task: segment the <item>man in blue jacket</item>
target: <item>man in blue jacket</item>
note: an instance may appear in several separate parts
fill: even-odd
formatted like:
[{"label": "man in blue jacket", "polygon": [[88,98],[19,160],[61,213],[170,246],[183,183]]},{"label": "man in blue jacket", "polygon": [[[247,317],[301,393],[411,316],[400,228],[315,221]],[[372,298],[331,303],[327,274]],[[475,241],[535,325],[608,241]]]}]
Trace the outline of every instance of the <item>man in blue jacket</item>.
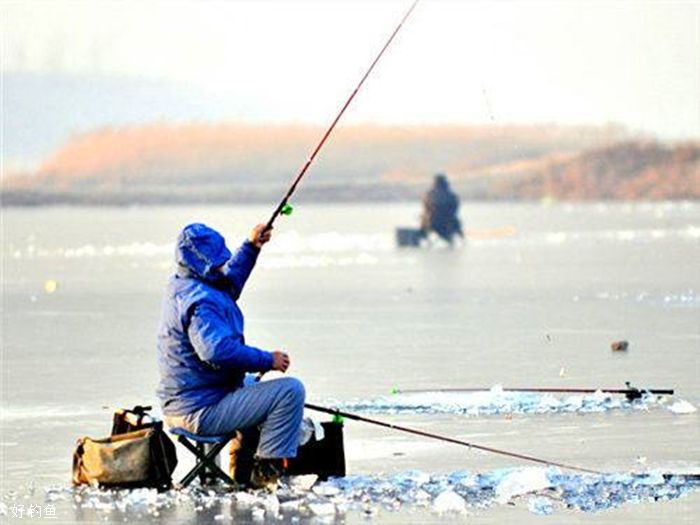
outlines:
[{"label": "man in blue jacket", "polygon": [[305,397],[304,387],[298,379],[288,377],[262,382],[246,381],[246,374],[274,370],[285,372],[290,364],[289,355],[279,351],[268,352],[246,344],[244,336],[244,317],[236,302],[254,266],[261,247],[270,240],[271,232],[262,225],[255,226],[249,237],[234,254],[230,252],[222,235],[203,224],[189,224],[178,236],[176,250],[177,271],[167,286],[158,338],[158,361],[161,380],[157,391],[167,423],[201,435],[217,435],[260,425],[260,438],[257,455],[261,469],[271,475],[282,473],[285,460],[296,456]]}]

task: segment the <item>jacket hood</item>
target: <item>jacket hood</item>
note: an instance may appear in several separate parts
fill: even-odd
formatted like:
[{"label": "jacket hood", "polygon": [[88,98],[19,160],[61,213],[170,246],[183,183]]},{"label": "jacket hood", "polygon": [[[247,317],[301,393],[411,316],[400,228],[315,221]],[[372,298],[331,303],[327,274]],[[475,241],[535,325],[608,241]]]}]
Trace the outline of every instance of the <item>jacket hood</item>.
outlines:
[{"label": "jacket hood", "polygon": [[231,258],[232,254],[226,245],[224,237],[215,230],[201,223],[194,223],[185,227],[177,238],[175,256],[177,264],[199,278],[207,280],[216,279],[212,272],[216,268],[222,265]]}]

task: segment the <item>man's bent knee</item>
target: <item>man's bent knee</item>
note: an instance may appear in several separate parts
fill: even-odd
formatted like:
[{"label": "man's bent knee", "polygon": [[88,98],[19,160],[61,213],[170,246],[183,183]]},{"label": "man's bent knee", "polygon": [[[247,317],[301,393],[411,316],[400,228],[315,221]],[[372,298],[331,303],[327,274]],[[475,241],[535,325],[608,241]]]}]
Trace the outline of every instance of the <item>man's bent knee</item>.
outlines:
[{"label": "man's bent knee", "polygon": [[302,382],[296,378],[292,377],[285,377],[278,380],[285,383],[282,386],[284,392],[292,398],[292,399],[300,404],[303,404],[305,399],[305,388]]}]

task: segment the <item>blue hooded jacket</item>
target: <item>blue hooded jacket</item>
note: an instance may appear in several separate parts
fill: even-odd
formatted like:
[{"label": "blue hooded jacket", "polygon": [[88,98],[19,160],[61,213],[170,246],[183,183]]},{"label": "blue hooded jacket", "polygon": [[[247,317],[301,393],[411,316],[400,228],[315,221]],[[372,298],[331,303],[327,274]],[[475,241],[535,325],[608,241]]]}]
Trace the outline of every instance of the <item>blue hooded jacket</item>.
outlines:
[{"label": "blue hooded jacket", "polygon": [[176,250],[177,273],[171,278],[167,286],[158,338],[158,362],[161,378],[157,393],[165,415],[185,415],[218,402],[226,395],[240,387],[246,372],[269,371],[273,365],[272,353],[244,344],[244,317],[236,302],[255,264],[260,249],[246,240],[233,256],[219,233],[203,224],[191,224],[184,228],[177,239]]}]

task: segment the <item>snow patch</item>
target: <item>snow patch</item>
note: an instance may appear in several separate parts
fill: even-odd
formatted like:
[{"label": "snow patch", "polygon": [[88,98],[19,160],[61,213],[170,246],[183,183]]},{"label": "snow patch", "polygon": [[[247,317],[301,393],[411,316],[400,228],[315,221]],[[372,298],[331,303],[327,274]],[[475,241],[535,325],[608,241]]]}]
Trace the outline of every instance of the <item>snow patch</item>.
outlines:
[{"label": "snow patch", "polygon": [[669,411],[675,414],[689,414],[697,412],[698,409],[693,405],[687,401],[681,399],[676,401],[672,404],[667,407]]}]

